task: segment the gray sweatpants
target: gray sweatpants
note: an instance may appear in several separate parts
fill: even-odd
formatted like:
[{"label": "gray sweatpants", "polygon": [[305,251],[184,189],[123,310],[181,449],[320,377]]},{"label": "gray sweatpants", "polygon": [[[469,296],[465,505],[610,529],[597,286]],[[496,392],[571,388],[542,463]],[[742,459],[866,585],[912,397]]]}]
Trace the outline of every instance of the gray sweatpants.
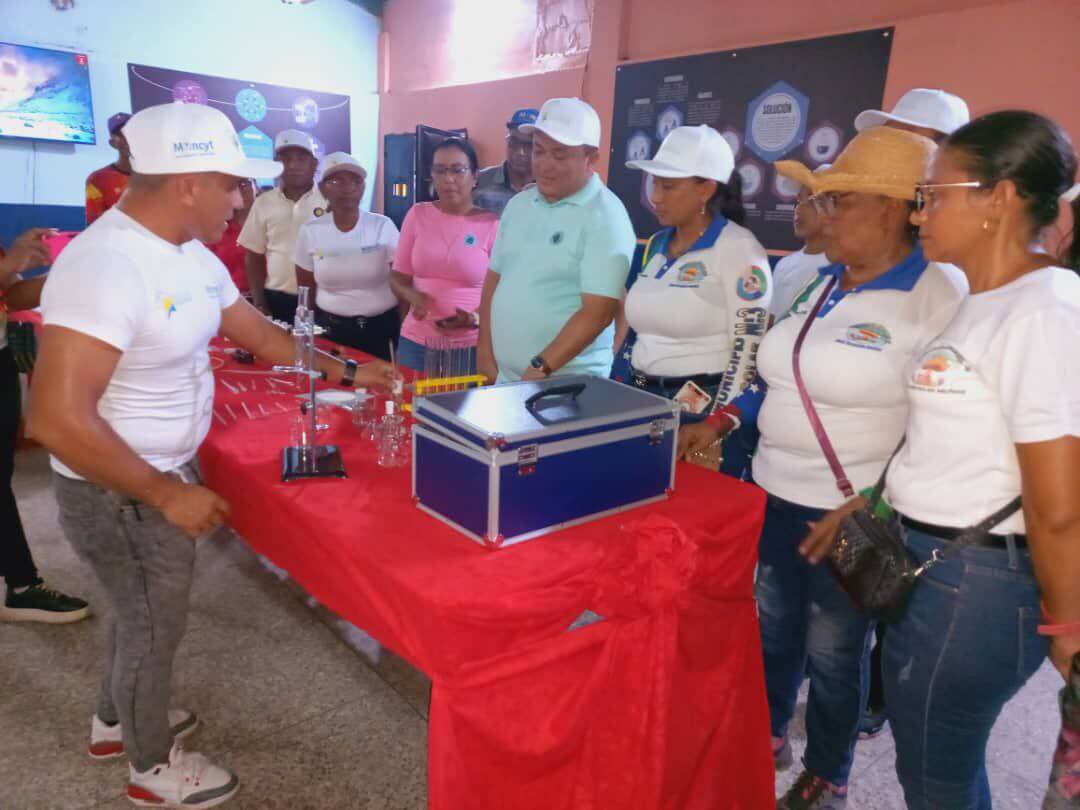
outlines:
[{"label": "gray sweatpants", "polygon": [[[62,529],[79,556],[89,564],[103,585],[112,610],[108,634],[105,675],[97,706],[98,717],[106,723],[121,722],[125,752],[135,769],[142,772],[167,760],[173,743],[168,717],[174,656],[186,628],[195,551],[192,539],[166,521],[159,511],[84,481],[53,475]],[[189,464],[177,471],[187,481],[200,481],[195,464]]]}]

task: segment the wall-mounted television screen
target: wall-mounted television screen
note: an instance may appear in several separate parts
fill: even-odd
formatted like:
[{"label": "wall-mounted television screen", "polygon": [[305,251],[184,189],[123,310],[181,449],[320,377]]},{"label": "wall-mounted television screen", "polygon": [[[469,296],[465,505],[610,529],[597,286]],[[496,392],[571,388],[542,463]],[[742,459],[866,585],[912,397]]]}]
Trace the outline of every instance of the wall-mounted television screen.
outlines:
[{"label": "wall-mounted television screen", "polygon": [[86,54],[32,47],[0,42],[0,137],[8,137],[87,144],[96,143],[88,61]]}]

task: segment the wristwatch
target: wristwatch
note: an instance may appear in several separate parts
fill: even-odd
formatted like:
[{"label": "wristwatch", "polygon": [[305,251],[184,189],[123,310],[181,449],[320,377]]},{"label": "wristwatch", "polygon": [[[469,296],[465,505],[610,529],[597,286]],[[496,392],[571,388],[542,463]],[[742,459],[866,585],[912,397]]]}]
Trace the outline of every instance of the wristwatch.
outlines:
[{"label": "wristwatch", "polygon": [[553,371],[541,355],[535,355],[530,361],[530,365],[531,367],[540,371],[546,376],[550,376]]},{"label": "wristwatch", "polygon": [[350,388],[354,387],[356,374],[358,369],[358,365],[355,360],[346,357],[345,361],[345,370],[342,376],[341,384],[343,387]]}]

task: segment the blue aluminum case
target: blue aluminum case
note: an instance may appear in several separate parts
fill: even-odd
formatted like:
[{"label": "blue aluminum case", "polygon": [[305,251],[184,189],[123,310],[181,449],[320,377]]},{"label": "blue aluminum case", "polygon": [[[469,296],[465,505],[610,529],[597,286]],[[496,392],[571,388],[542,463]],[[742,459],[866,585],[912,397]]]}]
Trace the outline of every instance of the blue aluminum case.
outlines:
[{"label": "blue aluminum case", "polygon": [[428,396],[414,400],[413,453],[413,494],[420,508],[482,544],[493,547],[518,543],[567,527],[666,498],[675,486],[675,454],[680,410],[676,402],[606,379],[586,375],[515,383]]}]

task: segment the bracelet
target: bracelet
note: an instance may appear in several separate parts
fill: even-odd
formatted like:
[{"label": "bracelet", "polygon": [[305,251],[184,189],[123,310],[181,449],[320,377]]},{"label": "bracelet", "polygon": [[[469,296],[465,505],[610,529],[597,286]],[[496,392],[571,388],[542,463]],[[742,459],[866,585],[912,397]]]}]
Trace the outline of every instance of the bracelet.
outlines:
[{"label": "bracelet", "polygon": [[1044,636],[1051,636],[1055,637],[1073,635],[1080,635],[1080,620],[1062,623],[1055,622],[1050,616],[1043,603],[1042,612],[1046,623],[1038,625],[1037,630],[1038,634]]}]

